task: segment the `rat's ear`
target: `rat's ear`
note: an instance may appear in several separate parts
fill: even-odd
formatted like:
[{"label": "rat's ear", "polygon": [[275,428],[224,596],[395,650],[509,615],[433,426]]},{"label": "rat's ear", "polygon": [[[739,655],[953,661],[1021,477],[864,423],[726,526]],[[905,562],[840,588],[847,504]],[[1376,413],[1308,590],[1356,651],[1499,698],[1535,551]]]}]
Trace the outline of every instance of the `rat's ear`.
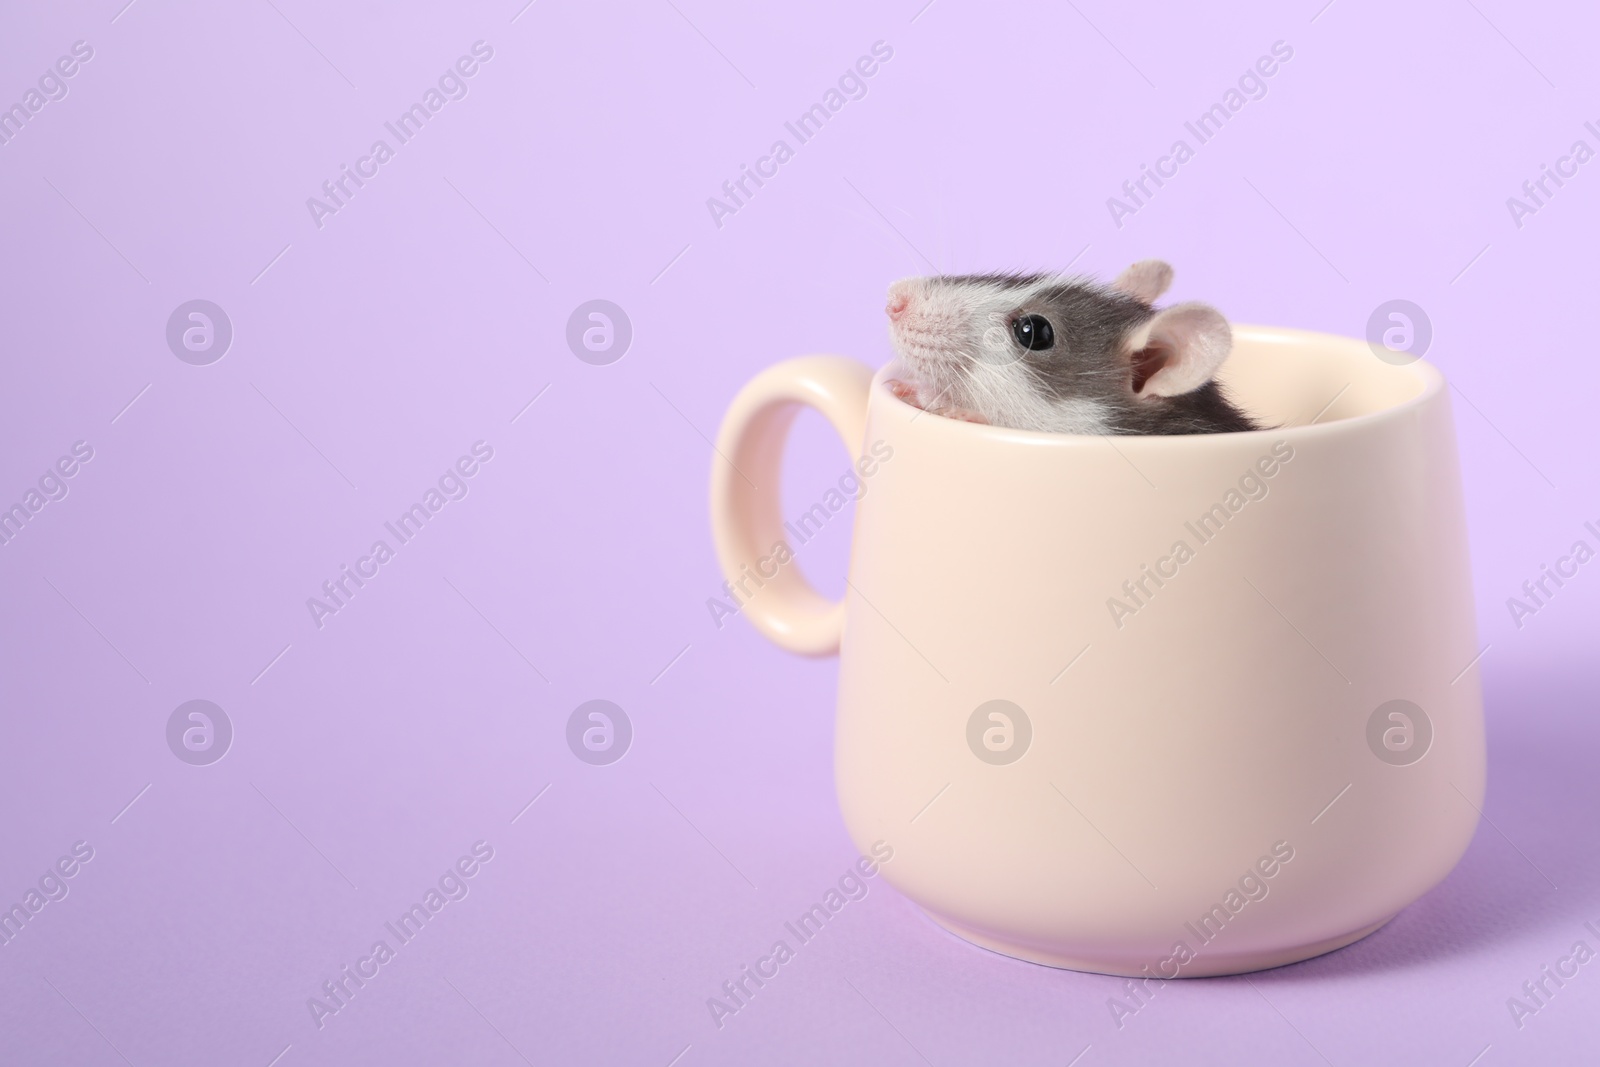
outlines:
[{"label": "rat's ear", "polygon": [[1210,381],[1232,350],[1231,327],[1218,310],[1202,303],[1184,303],[1165,308],[1131,333],[1128,342],[1131,363],[1133,391],[1141,397],[1170,397],[1190,392]]},{"label": "rat's ear", "polygon": [[1147,259],[1135,263],[1124,270],[1112,283],[1112,288],[1128,294],[1145,303],[1154,303],[1170,286],[1173,276],[1173,268],[1163,260]]}]

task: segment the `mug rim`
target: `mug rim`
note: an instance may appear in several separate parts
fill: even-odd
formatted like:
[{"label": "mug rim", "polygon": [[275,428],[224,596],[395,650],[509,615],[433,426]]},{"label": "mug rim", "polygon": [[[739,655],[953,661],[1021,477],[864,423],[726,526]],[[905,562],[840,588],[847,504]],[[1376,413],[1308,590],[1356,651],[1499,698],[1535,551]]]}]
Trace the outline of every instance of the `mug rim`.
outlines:
[{"label": "mug rim", "polygon": [[[1129,435],[1075,434],[1013,428],[948,418],[914,407],[891,392],[884,383],[901,364],[893,358],[874,373],[871,384],[874,402],[887,402],[914,413],[931,415],[943,432],[963,433],[995,441],[1012,440],[1021,443],[1059,447],[1081,447],[1113,437],[1120,443],[1141,442],[1140,448],[1178,447],[1181,442],[1192,448],[1206,440],[1231,441],[1266,436],[1302,439],[1340,434],[1360,433],[1386,421],[1403,418],[1434,402],[1447,385],[1441,370],[1420,357],[1403,364],[1388,364],[1392,371],[1420,380],[1421,390],[1393,405],[1328,422],[1202,434],[1133,434]],[[1288,327],[1236,324],[1232,327],[1235,338],[1266,345],[1334,344],[1371,351],[1369,342],[1344,335]]]}]

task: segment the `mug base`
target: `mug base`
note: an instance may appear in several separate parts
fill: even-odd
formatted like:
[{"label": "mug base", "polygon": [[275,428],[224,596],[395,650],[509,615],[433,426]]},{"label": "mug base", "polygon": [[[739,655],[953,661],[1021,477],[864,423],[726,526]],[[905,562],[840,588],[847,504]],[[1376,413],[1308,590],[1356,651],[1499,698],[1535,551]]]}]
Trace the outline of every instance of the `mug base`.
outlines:
[{"label": "mug base", "polygon": [[[1240,974],[1273,968],[1303,961],[1339,949],[1362,939],[1379,929],[1392,919],[1391,915],[1371,925],[1324,940],[1278,950],[1231,954],[1203,952],[1183,967],[1178,977],[1208,977]],[[1150,963],[1150,959],[1141,959],[1137,962],[1109,957],[1083,957],[1060,954],[1006,941],[969,928],[924,909],[926,915],[945,930],[966,941],[994,952],[1025,961],[1063,969],[1125,977],[1144,977],[1144,970]]]}]

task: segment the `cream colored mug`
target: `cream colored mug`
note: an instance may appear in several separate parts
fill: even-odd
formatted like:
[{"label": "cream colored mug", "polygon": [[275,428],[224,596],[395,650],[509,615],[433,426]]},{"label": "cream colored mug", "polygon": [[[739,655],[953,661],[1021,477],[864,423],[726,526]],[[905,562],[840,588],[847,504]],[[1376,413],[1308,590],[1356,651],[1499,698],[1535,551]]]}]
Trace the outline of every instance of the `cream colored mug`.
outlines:
[{"label": "cream colored mug", "polygon": [[[856,846],[893,845],[883,875],[938,923],[971,942],[1022,959],[1081,970],[1156,978],[1237,973],[1303,960],[1366,937],[1448,874],[1474,834],[1484,789],[1485,753],[1473,607],[1456,449],[1446,384],[1431,365],[1382,361],[1365,342],[1287,329],[1240,327],[1221,379],[1240,404],[1277,429],[1207,436],[1103,437],[1044,434],[950,420],[905,405],[863,364],[829,355],[791,360],[761,373],[737,395],[721,428],[711,481],[712,525],[722,568],[752,624],[783,648],[810,655],[841,654],[834,763],[841,811]],[[844,599],[834,602],[815,593],[792,562],[778,499],[780,465],[789,425],[802,405],[829,419],[863,472]]]}]

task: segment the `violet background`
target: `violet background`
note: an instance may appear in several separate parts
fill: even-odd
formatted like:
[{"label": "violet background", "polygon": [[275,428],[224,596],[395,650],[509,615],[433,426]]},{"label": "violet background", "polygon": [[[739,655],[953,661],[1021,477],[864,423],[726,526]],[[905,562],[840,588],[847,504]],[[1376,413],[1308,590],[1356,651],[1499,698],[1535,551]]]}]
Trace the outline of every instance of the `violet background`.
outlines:
[{"label": "violet background", "polygon": [[[0,41],[0,103],[10,104],[80,38],[95,56],[0,153],[5,337],[0,373],[0,502],[8,506],[80,438],[96,456],[0,554],[0,897],[9,905],[80,838],[96,855],[0,954],[0,1060],[7,1064],[716,1063],[1549,1063],[1594,1056],[1600,964],[1590,964],[1519,1031],[1505,1001],[1600,922],[1595,642],[1600,580],[1593,563],[1518,630],[1504,602],[1600,518],[1592,418],[1599,382],[1590,323],[1600,163],[1591,163],[1520,229],[1505,202],[1600,119],[1592,9],[1486,0],[1203,5],[708,2],[192,3],[7,4]],[[1177,265],[1174,299],[1208,299],[1233,318],[1358,335],[1383,300],[1415,300],[1433,321],[1432,358],[1452,380],[1472,538],[1491,758],[1487,818],[1457,871],[1375,936],[1315,961],[1249,977],[1173,983],[1119,1030],[1106,1005],[1123,982],[1016,962],[950,938],[879,880],[720,1030],[705,1006],[855,859],[832,797],[831,722],[836,663],[784,655],[737,618],[718,630],[705,605],[720,587],[705,512],[711,436],[737,387],[775,360],[820,350],[885,361],[884,287],[906,273],[1065,266],[1106,275],[1145,255]],[[469,489],[319,631],[305,601],[480,438],[496,450]],[[496,851],[470,886],[320,1031],[305,1004],[479,838]],[[304,204],[480,38],[494,59],[320,231]],[[853,100],[720,230],[704,204],[879,39],[895,53]],[[1106,200],[1281,39],[1295,55],[1148,205],[1118,229]],[[627,757],[606,768],[579,763],[563,740],[570,711],[593,697],[617,701],[636,730]],[[236,734],[220,763],[190,767],[166,748],[167,716],[194,697],[222,705]],[[167,316],[193,297],[221,304],[236,334],[219,363],[191,367],[166,348]],[[824,424],[800,422],[785,475],[788,514],[814,501],[848,461]],[[566,347],[568,314],[595,297],[624,307],[635,337],[619,363],[592,367]],[[801,557],[824,591],[841,590],[849,526],[840,518]]]}]

